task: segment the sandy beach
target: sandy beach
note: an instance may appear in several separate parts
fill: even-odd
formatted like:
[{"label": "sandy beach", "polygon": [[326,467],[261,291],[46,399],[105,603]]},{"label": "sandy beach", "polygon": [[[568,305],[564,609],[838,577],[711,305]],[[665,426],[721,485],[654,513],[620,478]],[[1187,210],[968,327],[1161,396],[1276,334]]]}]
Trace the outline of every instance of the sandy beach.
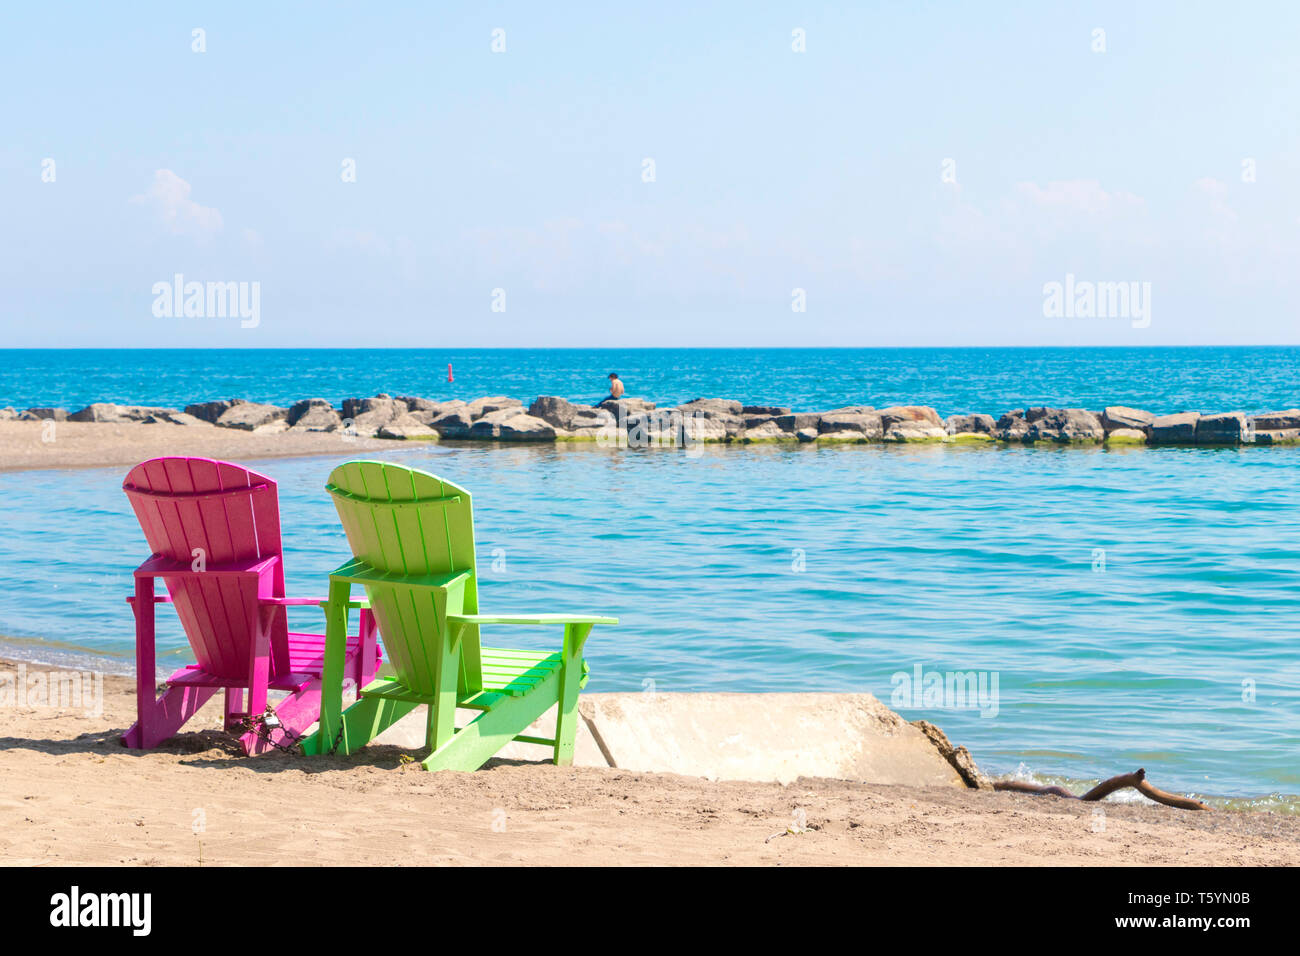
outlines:
[{"label": "sandy beach", "polygon": [[[376,746],[353,758],[309,758],[280,752],[248,759],[219,728],[220,710],[211,703],[190,725],[193,729],[153,752],[131,752],[117,740],[134,716],[133,681],[105,677],[103,714],[21,706],[0,708],[0,746],[5,772],[0,778],[0,865],[200,865],[347,864],[370,860],[365,848],[382,847],[382,862],[394,864],[497,864],[972,865],[1294,865],[1300,862],[1300,820],[1263,813],[1189,813],[1152,805],[1106,802],[1104,828],[1098,829],[1093,805],[1047,797],[953,789],[873,786],[838,780],[801,778],[789,785],[708,780],[674,775],[495,761],[477,773],[429,773],[402,767],[398,748]],[[785,832],[802,819],[806,832]]]},{"label": "sandy beach", "polygon": [[204,423],[184,427],[167,424],[17,421],[0,421],[0,471],[135,465],[149,458],[167,455],[196,456],[235,460],[334,454],[343,459],[370,450],[400,446],[401,442],[319,432],[258,432],[218,427]]}]

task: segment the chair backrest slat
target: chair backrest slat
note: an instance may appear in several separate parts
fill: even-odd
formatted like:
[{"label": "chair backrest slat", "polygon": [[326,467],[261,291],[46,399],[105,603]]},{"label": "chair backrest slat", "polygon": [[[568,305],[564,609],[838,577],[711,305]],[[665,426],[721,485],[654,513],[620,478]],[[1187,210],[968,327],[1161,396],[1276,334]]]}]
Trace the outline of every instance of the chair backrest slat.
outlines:
[{"label": "chair backrest slat", "polygon": [[[433,664],[445,632],[446,595],[438,591],[400,586],[402,577],[422,577],[450,572],[475,571],[475,558],[471,496],[466,491],[427,472],[378,461],[352,461],[339,466],[331,473],[328,486],[354,555],[375,570],[393,576],[393,583],[365,585],[388,657],[400,680],[418,694],[433,690]],[[467,628],[461,637],[470,651],[466,656],[474,673],[469,679],[478,682],[478,628]],[[477,612],[477,583],[472,574],[465,585],[464,611]]]},{"label": "chair backrest slat", "polygon": [[[153,553],[195,567],[261,559],[282,554],[276,482],[235,464],[202,458],[166,457],[146,461],[131,470],[123,485]],[[167,578],[167,587],[200,667],[218,676],[233,678],[247,677],[250,651],[259,613],[256,581],[231,577]],[[288,670],[287,617],[281,608],[272,619],[272,674]],[[274,570],[273,594],[284,596],[282,562]]]}]

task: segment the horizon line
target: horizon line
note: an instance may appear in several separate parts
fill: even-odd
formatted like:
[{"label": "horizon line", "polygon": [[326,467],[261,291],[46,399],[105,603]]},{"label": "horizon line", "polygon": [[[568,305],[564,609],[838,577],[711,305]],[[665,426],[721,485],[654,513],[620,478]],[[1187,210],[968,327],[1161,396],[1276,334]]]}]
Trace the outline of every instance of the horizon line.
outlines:
[{"label": "horizon line", "polygon": [[440,351],[462,350],[511,352],[534,351],[738,351],[780,350],[791,351],[837,350],[1020,350],[1047,349],[1201,349],[1300,348],[1300,343],[1273,343],[1235,344],[1217,343],[1123,345],[1119,344],[985,345],[765,345],[741,346],[722,345],[664,346],[508,346],[450,345],[338,346],[300,346],[282,345],[260,346],[207,345],[181,346],[66,346],[48,345],[0,346],[0,352],[21,351],[50,351],[69,352],[92,351],[292,351],[352,352],[379,351]]}]

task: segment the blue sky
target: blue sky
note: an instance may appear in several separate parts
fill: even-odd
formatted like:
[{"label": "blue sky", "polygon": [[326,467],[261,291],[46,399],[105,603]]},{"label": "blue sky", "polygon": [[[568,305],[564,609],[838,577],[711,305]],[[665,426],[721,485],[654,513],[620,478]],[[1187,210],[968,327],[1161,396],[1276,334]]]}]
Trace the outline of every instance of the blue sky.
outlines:
[{"label": "blue sky", "polygon": [[[0,300],[7,346],[545,346],[1237,344],[1298,343],[1296,266],[1300,249],[1300,68],[1294,3],[871,3],[867,4],[395,4],[22,4],[0,12]],[[259,282],[261,321],[155,317],[153,285],[179,272],[188,280]],[[1043,286],[1069,275],[1090,282],[1150,282],[1151,321],[1045,317]],[[806,312],[791,311],[793,289],[806,290]],[[505,30],[505,53],[492,52],[493,29]],[[192,51],[194,28],[205,30],[206,52]],[[792,51],[793,30],[805,30],[806,52]],[[493,312],[493,289],[505,289],[505,312]],[[340,175],[347,158],[356,161],[355,183]],[[42,181],[43,160],[54,159],[54,182]],[[654,159],[655,181],[643,182],[644,159]],[[947,158],[957,181],[942,181]]]}]

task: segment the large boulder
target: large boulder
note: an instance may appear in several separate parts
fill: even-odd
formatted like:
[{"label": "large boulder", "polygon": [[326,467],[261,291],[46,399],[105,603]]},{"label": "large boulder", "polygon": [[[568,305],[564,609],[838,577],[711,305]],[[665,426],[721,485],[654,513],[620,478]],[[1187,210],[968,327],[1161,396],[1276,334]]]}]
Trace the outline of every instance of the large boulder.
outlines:
[{"label": "large boulder", "polygon": [[486,414],[473,422],[469,429],[468,437],[476,439],[486,439],[508,441],[554,441],[557,436],[557,432],[554,426],[540,418],[527,414],[519,405],[495,410]]},{"label": "large boulder", "polygon": [[572,403],[562,398],[554,396],[539,396],[528,408],[528,415],[539,419],[559,429],[568,430],[599,424],[608,417],[591,406]]},{"label": "large boulder", "polygon": [[396,400],[405,404],[411,413],[423,413],[421,419],[427,418],[431,421],[432,413],[439,411],[444,403],[427,398],[411,396],[397,396]]},{"label": "large boulder", "polygon": [[27,414],[31,415],[38,419],[43,420],[65,421],[69,419],[67,410],[63,408],[43,407],[37,408],[30,408],[26,410]]},{"label": "large boulder", "polygon": [[1043,408],[1031,408],[1025,413],[1030,424],[1023,440],[1028,443],[1046,441],[1066,444],[1096,442],[1102,441],[1106,435],[1097,415],[1084,409],[1074,408],[1065,409]]},{"label": "large boulder", "polygon": [[1145,445],[1148,439],[1146,431],[1133,428],[1115,428],[1108,432],[1105,440],[1107,445]]},{"label": "large boulder", "polygon": [[945,424],[933,408],[926,406],[891,406],[878,411],[883,427],[886,431],[895,424],[903,422],[920,422],[942,428]]},{"label": "large boulder", "polygon": [[627,415],[624,423],[626,443],[630,447],[645,447],[674,441],[675,429],[680,428],[681,416],[674,410],[666,410],[662,412],[653,411],[639,412]]},{"label": "large boulder", "polygon": [[379,412],[388,416],[390,420],[409,410],[406,403],[395,399],[387,393],[380,393],[370,398],[345,398],[342,403],[342,418],[354,420],[368,412]]},{"label": "large boulder", "polygon": [[996,427],[996,423],[992,416],[985,414],[974,414],[958,415],[954,414],[945,419],[944,427],[948,435],[967,434],[979,434],[992,435]]},{"label": "large boulder", "polygon": [[112,403],[94,403],[68,416],[67,420],[77,422],[123,423],[134,422],[141,422],[150,417],[165,413],[173,413],[176,409],[144,406],[120,405]]},{"label": "large boulder", "polygon": [[1249,426],[1248,417],[1241,412],[1201,415],[1196,422],[1195,439],[1197,445],[1238,445],[1247,441]]},{"label": "large boulder", "polygon": [[851,410],[836,410],[822,413],[817,427],[820,435],[839,435],[846,432],[857,432],[863,439],[879,439],[885,434],[881,415],[873,410],[859,411]]},{"label": "large boulder", "polygon": [[1255,432],[1255,443],[1263,445],[1289,445],[1300,444],[1300,427],[1291,429],[1275,429]]},{"label": "large boulder", "polygon": [[688,415],[679,417],[681,436],[679,444],[686,446],[695,444],[724,442],[741,432],[732,430],[741,420],[736,416],[728,416],[724,419],[707,417],[702,415]]},{"label": "large boulder", "polygon": [[297,402],[287,410],[286,421],[293,431],[310,432],[331,432],[341,429],[343,425],[342,418],[329,401],[321,398],[314,398]]},{"label": "large boulder", "polygon": [[241,402],[230,407],[216,419],[215,424],[220,427],[251,431],[263,429],[273,429],[278,423],[284,428],[288,427],[286,420],[287,409],[268,404],[249,402]]},{"label": "large boulder", "polygon": [[911,442],[917,442],[940,441],[947,437],[946,428],[942,425],[937,425],[927,421],[907,420],[893,422],[885,433],[885,440],[902,443]]},{"label": "large boulder", "polygon": [[450,400],[442,402],[434,402],[424,399],[405,399],[409,410],[408,414],[427,425],[431,424],[436,420],[451,412],[468,408],[468,403],[462,400]]},{"label": "large boulder", "polygon": [[1060,429],[1061,440],[1073,443],[1080,443],[1099,442],[1105,439],[1105,431],[1099,418],[1094,412],[1079,408],[1064,409],[1064,424]]},{"label": "large boulder", "polygon": [[616,432],[620,429],[626,430],[630,428],[633,421],[639,416],[656,409],[656,404],[640,399],[627,397],[618,400],[606,399],[596,406],[597,411],[602,414],[608,414]]},{"label": "large boulder", "polygon": [[[697,399],[669,411],[681,422],[709,422],[710,426],[699,433],[709,435],[708,440],[737,440],[742,437],[747,427],[745,417],[738,411],[734,413],[726,410],[731,407],[741,408],[740,403],[717,399]],[[722,437],[715,438],[720,432]]]},{"label": "large boulder", "polygon": [[794,413],[778,416],[775,420],[778,426],[784,431],[796,433],[810,428],[816,434],[821,418],[820,413]]},{"label": "large boulder", "polygon": [[1030,423],[1025,416],[1025,409],[1016,409],[1003,414],[995,424],[994,436],[1001,440],[1009,442],[1019,442],[1023,441],[1030,428]]},{"label": "large boulder", "polygon": [[1289,409],[1291,410],[1269,412],[1252,417],[1256,431],[1274,431],[1300,429],[1300,409]]},{"label": "large boulder", "polygon": [[9,421],[17,419],[20,414],[11,405],[10,407],[0,408],[0,421]]},{"label": "large boulder", "polygon": [[744,407],[742,403],[738,401],[716,398],[697,398],[678,406],[679,410],[685,414],[692,413],[708,418],[718,418],[728,416],[739,416],[743,413]]},{"label": "large boulder", "polygon": [[558,431],[549,422],[526,413],[519,413],[505,418],[499,425],[499,438],[503,441],[555,441]]},{"label": "large boulder", "polygon": [[742,406],[741,414],[748,416],[752,415],[774,417],[789,415],[791,411],[790,407],[778,406],[750,405]]},{"label": "large boulder", "polygon": [[405,440],[426,440],[438,438],[438,434],[426,423],[408,413],[397,417],[379,427],[377,436],[384,439]]},{"label": "large boulder", "polygon": [[1181,444],[1188,445],[1195,444],[1197,423],[1200,417],[1198,412],[1185,412],[1171,415],[1159,416],[1152,421],[1149,431],[1149,443],[1162,445]]},{"label": "large boulder", "polygon": [[247,403],[245,399],[228,399],[192,404],[185,407],[185,412],[209,423],[215,424],[222,414],[235,405]]},{"label": "large boulder", "polygon": [[474,421],[467,405],[447,410],[429,423],[430,427],[442,437],[454,439],[467,438]]},{"label": "large boulder", "polygon": [[[396,413],[395,409],[399,402],[388,393],[382,392],[371,398],[343,398],[343,419],[350,419],[369,411],[383,411]],[[407,411],[406,402],[402,402],[402,411]]]},{"label": "large boulder", "polygon": [[[556,429],[556,438],[617,440],[619,426],[613,413],[604,408],[576,404],[560,399],[564,406],[545,403],[539,407],[536,402],[530,408],[528,414],[546,422]],[[623,427],[627,424],[625,419]]]},{"label": "large boulder", "polygon": [[386,393],[380,393],[370,398],[353,398],[345,399],[342,406],[342,417],[344,425],[350,432],[362,437],[371,437],[377,435],[384,426],[394,422],[410,413],[406,402],[394,398]]},{"label": "large boulder", "polygon": [[503,396],[490,396],[476,399],[468,403],[467,409],[472,419],[476,420],[486,415],[505,410],[523,411],[523,404],[520,400]]},{"label": "large boulder", "polygon": [[211,428],[216,426],[188,413],[164,410],[159,411],[143,420],[147,423],[152,424],[161,423],[178,425],[190,427]]},{"label": "large boulder", "polygon": [[1103,411],[1100,417],[1104,429],[1108,434],[1117,429],[1135,429],[1147,433],[1155,416],[1151,413],[1144,410],[1123,406],[1107,406]]},{"label": "large boulder", "polygon": [[502,437],[501,425],[512,417],[525,415],[521,407],[511,407],[492,411],[476,419],[470,427],[468,437],[478,439],[498,439]]},{"label": "large boulder", "polygon": [[739,438],[744,432],[746,428],[744,418],[740,416],[718,416],[709,420],[722,425],[725,431],[728,440],[734,440]]},{"label": "large boulder", "polygon": [[756,425],[747,427],[741,436],[741,440],[747,443],[794,439],[793,435],[782,430],[773,418],[769,418]]},{"label": "large boulder", "polygon": [[614,416],[604,409],[580,406],[576,415],[572,418],[570,426],[567,430],[576,433],[586,433],[596,430],[613,428],[615,421]]}]

